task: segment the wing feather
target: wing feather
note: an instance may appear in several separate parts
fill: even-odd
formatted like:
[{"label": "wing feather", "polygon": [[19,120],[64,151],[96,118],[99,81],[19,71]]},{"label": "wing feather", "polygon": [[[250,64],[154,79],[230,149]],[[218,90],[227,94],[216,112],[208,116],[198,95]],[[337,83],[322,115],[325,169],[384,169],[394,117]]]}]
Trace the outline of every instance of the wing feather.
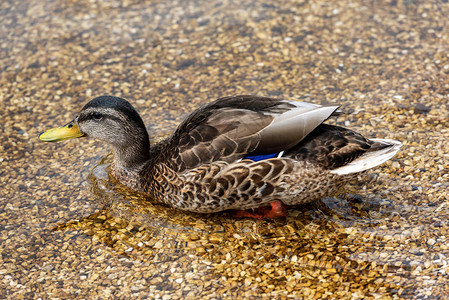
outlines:
[{"label": "wing feather", "polygon": [[230,162],[238,160],[251,153],[271,153],[283,151],[296,145],[325,120],[336,110],[337,106],[325,107],[309,103],[281,100],[271,98],[248,95],[222,98],[215,101],[196,110],[184,120],[169,140],[165,149],[164,160],[172,162],[170,167],[179,172],[187,169],[191,169],[201,165],[219,160]]}]

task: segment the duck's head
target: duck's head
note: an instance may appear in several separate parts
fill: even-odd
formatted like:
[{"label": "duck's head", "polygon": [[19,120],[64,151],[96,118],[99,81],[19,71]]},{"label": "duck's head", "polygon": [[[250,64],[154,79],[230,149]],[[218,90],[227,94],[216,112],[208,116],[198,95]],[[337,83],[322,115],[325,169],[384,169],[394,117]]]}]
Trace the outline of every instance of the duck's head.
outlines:
[{"label": "duck's head", "polygon": [[94,99],[87,103],[73,120],[64,126],[47,130],[39,135],[39,140],[46,142],[55,142],[75,138],[88,136],[105,142],[109,144],[113,147],[114,151],[115,160],[119,165],[126,166],[148,159],[149,151],[149,139],[147,131],[143,122],[138,113],[129,102],[122,98],[110,96],[102,96]]}]

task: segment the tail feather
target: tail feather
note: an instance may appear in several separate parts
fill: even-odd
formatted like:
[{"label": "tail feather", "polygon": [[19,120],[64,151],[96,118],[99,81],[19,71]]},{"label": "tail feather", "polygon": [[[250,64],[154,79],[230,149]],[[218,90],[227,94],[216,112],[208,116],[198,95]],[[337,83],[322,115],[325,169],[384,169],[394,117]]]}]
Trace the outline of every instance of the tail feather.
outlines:
[{"label": "tail feather", "polygon": [[[365,153],[361,156],[349,163],[341,167],[332,170],[329,172],[340,175],[343,175],[360,172],[364,171],[382,164],[392,158],[398,151],[402,145],[399,141],[388,139],[370,139],[375,143],[373,146],[373,151],[369,151]],[[379,148],[379,150],[375,150],[375,148]]]}]

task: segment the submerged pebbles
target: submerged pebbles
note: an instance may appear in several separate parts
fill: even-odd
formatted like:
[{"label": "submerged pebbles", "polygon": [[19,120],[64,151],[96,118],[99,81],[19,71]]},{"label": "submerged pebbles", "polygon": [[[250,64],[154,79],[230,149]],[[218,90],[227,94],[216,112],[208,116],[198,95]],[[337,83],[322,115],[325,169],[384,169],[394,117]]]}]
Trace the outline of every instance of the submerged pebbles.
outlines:
[{"label": "submerged pebbles", "polygon": [[[47,298],[108,298],[205,299],[257,297],[274,298],[441,298],[447,296],[449,264],[449,197],[449,103],[449,28],[448,24],[449,4],[444,1],[280,1],[155,1],[131,1],[14,1],[0,4],[0,108],[2,140],[0,147],[0,297],[14,299]],[[328,122],[352,128],[368,137],[400,139],[404,145],[396,157],[382,166],[361,175],[337,197],[289,210],[286,220],[236,220],[227,214],[199,215],[172,210],[116,188],[104,172],[108,159],[99,163],[110,151],[100,142],[84,139],[52,144],[38,143],[37,136],[40,131],[70,121],[88,99],[104,93],[128,98],[141,113],[155,139],[169,135],[185,114],[202,104],[222,96],[241,94],[258,94],[325,104],[341,104],[343,114]]]}]

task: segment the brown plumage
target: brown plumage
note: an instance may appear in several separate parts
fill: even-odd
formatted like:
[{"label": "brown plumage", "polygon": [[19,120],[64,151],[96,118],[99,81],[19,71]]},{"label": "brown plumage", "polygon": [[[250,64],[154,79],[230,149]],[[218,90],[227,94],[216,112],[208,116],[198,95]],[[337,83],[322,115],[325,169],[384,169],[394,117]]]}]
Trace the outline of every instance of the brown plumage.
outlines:
[{"label": "brown plumage", "polygon": [[[86,104],[74,121],[61,128],[51,130],[40,135],[42,141],[56,141],[73,137],[92,136],[110,144],[114,152],[114,160],[111,173],[122,183],[135,190],[145,193],[163,203],[184,210],[205,213],[231,209],[241,209],[258,208],[274,201],[281,201],[288,205],[302,204],[336,193],[352,174],[379,165],[393,156],[399,149],[401,143],[390,140],[368,140],[356,132],[340,127],[322,123],[336,111],[337,106],[326,107],[308,103],[253,96],[240,96],[221,98],[196,110],[186,118],[169,138],[151,147],[146,129],[139,115],[126,100],[115,97],[103,96],[94,99]],[[276,154],[277,157],[255,161],[259,155]]]}]

